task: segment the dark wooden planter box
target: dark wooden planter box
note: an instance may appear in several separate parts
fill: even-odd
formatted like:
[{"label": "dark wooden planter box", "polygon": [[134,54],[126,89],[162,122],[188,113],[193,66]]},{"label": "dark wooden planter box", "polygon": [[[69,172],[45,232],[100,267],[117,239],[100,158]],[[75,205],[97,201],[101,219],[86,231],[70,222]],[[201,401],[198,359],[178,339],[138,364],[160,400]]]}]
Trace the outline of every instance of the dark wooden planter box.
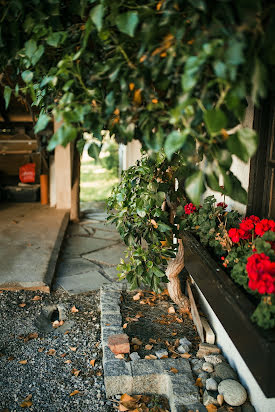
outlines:
[{"label": "dark wooden planter box", "polygon": [[183,239],[185,250],[185,266],[187,270],[193,278],[234,344],[256,380],[267,398],[275,397],[274,370],[275,372],[275,330],[266,331],[258,327],[250,321],[250,317],[254,310],[254,306],[248,298],[222,269],[201,244],[189,233],[183,233]]}]

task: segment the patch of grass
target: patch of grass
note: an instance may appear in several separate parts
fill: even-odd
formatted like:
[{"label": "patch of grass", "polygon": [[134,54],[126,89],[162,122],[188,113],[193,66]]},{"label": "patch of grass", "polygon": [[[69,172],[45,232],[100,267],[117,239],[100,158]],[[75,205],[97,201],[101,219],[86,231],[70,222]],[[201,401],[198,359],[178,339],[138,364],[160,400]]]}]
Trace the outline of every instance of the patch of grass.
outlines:
[{"label": "patch of grass", "polygon": [[80,202],[104,201],[110,196],[113,186],[118,183],[118,177],[114,173],[114,171],[105,169],[101,165],[95,164],[93,160],[82,161],[81,164],[80,194]]}]

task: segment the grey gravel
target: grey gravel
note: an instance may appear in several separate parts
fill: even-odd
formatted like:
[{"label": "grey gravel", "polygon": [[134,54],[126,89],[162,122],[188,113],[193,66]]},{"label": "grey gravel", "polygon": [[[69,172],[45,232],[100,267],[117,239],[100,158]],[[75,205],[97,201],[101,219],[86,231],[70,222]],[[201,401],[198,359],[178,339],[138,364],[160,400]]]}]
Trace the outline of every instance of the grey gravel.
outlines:
[{"label": "grey gravel", "polygon": [[155,355],[156,355],[158,359],[160,359],[164,356],[168,356],[168,351],[164,349],[161,349],[157,351],[156,350]]},{"label": "grey gravel", "polygon": [[218,383],[212,378],[210,378],[206,380],[206,389],[208,390],[217,391],[218,387]]},{"label": "grey gravel", "polygon": [[135,361],[140,359],[140,357],[138,353],[136,352],[131,352],[133,353],[129,353],[131,354],[129,355],[132,361]]},{"label": "grey gravel", "polygon": [[204,364],[203,362],[202,369],[202,370],[210,373],[214,371],[213,365],[211,363],[207,362],[205,362]]},{"label": "grey gravel", "polygon": [[[97,291],[71,296],[58,290],[50,295],[37,292],[24,291],[0,293],[0,410],[6,408],[13,412],[22,410],[21,404],[28,395],[32,395],[32,405],[28,410],[38,412],[43,411],[58,412],[62,411],[85,412],[110,412],[115,410],[111,401],[106,399],[101,362],[99,311],[99,295]],[[49,318],[49,328],[41,329],[36,321],[43,310],[47,314],[47,307],[61,305],[63,318],[66,317],[62,333],[57,333],[58,329],[53,329]],[[29,333],[37,333],[38,337],[28,339]],[[74,305],[79,311],[75,313],[70,312]],[[74,396],[68,396],[75,390],[80,392]],[[78,376],[73,375],[72,370],[80,371]],[[31,300],[36,295],[41,297],[41,300]],[[94,367],[90,364],[91,359],[96,359]],[[19,364],[23,360],[27,360],[27,364]],[[51,349],[55,350],[54,355],[50,355]],[[27,304],[23,307],[19,307],[21,303]],[[72,363],[64,363],[68,359]],[[66,354],[63,358],[61,354]],[[67,328],[69,332],[65,333]]]},{"label": "grey gravel", "polygon": [[185,344],[178,346],[177,350],[178,352],[183,354],[184,353],[189,352],[189,346]]},{"label": "grey gravel", "polygon": [[180,345],[186,345],[190,347],[192,346],[192,343],[185,337],[181,338],[179,341]]}]

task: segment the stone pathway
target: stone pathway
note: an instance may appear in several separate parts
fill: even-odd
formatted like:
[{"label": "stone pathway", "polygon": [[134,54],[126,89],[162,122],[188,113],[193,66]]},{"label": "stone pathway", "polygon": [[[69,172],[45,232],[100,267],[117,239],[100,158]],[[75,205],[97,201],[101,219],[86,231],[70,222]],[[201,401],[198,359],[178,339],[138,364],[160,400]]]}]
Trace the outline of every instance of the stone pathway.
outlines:
[{"label": "stone pathway", "polygon": [[114,225],[106,223],[107,214],[97,209],[89,209],[84,212],[80,223],[71,223],[68,228],[59,262],[57,268],[54,286],[54,290],[61,287],[70,294],[74,294],[96,290],[107,283],[118,281],[116,266],[119,264],[121,258],[124,258],[124,253],[126,249],[125,245],[121,242],[120,237],[115,228]]}]

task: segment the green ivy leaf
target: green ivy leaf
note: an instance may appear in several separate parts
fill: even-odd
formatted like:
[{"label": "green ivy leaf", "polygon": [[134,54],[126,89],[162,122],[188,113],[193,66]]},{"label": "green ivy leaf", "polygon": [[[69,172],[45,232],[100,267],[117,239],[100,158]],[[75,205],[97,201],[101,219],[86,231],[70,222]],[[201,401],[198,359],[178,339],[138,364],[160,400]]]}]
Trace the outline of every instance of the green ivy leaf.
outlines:
[{"label": "green ivy leaf", "polygon": [[102,24],[104,12],[104,6],[101,4],[99,4],[92,9],[90,13],[90,16],[98,31],[100,31],[102,28]]},{"label": "green ivy leaf", "polygon": [[226,51],[225,55],[226,61],[228,64],[235,65],[239,65],[244,62],[244,58],[243,53],[244,43],[235,38],[234,38],[230,40],[228,49]]},{"label": "green ivy leaf", "polygon": [[258,104],[259,97],[263,99],[266,95],[267,79],[267,71],[265,67],[262,62],[258,59],[255,59],[255,62],[254,69],[251,81],[252,85],[252,92],[251,94],[252,100],[254,104]]},{"label": "green ivy leaf", "polygon": [[227,146],[231,153],[232,153],[239,157],[243,162],[248,162],[250,158],[254,155],[257,149],[258,145],[258,136],[256,132],[252,129],[248,128],[242,128],[229,138],[227,142]]},{"label": "green ivy leaf", "polygon": [[206,11],[206,5],[204,1],[205,0],[188,0],[188,1],[191,5],[197,9],[202,11]]},{"label": "green ivy leaf", "polygon": [[37,45],[35,40],[31,39],[25,43],[25,51],[28,58],[31,59],[37,48]]},{"label": "green ivy leaf", "polygon": [[23,72],[22,72],[21,76],[24,82],[27,83],[31,82],[33,78],[33,72],[32,72],[28,70],[27,70]]},{"label": "green ivy leaf", "polygon": [[152,269],[152,270],[155,275],[156,276],[160,278],[164,277],[165,275],[165,273],[160,270],[157,266],[153,266]]},{"label": "green ivy leaf", "polygon": [[40,59],[44,53],[44,49],[45,50],[43,45],[40,45],[31,58],[32,65],[36,65],[36,64]]},{"label": "green ivy leaf", "polygon": [[80,156],[83,152],[86,142],[85,140],[81,138],[82,139],[77,140],[76,145],[77,149],[80,154]]},{"label": "green ivy leaf", "polygon": [[5,86],[4,91],[5,106],[6,110],[8,108],[11,96],[12,90],[9,86]]},{"label": "green ivy leaf", "polygon": [[95,143],[91,143],[88,149],[88,155],[96,160],[98,160],[101,148],[100,146]]},{"label": "green ivy leaf", "polygon": [[203,173],[202,171],[198,170],[186,179],[185,184],[185,189],[187,194],[190,199],[195,205],[199,205],[201,198],[201,196],[204,190],[204,186]]},{"label": "green ivy leaf", "polygon": [[139,17],[137,12],[126,12],[126,13],[118,15],[116,19],[116,24],[119,30],[124,33],[132,37],[134,36],[134,33],[136,28],[139,21]]},{"label": "green ivy leaf", "polygon": [[54,47],[57,47],[64,42],[67,36],[67,33],[64,31],[60,31],[58,32],[54,32],[49,35],[46,39],[47,44]]},{"label": "green ivy leaf", "polygon": [[167,137],[165,141],[164,148],[165,153],[169,161],[170,160],[171,160],[173,154],[177,151],[183,146],[186,141],[187,137],[190,132],[190,131],[189,127],[182,132],[176,131],[176,130],[171,132]]},{"label": "green ivy leaf", "polygon": [[52,151],[56,146],[61,145],[65,147],[69,142],[74,140],[77,136],[78,130],[74,127],[69,124],[65,124],[63,123],[59,129],[55,132],[50,141],[47,147],[47,151]]},{"label": "green ivy leaf", "polygon": [[48,115],[44,114],[40,114],[40,115],[36,124],[34,128],[35,133],[37,133],[45,129],[51,118]]},{"label": "green ivy leaf", "polygon": [[212,109],[205,112],[204,111],[203,118],[204,118],[207,129],[210,134],[217,133],[219,133],[223,128],[225,129],[227,125],[227,119],[223,111],[219,109]]}]

